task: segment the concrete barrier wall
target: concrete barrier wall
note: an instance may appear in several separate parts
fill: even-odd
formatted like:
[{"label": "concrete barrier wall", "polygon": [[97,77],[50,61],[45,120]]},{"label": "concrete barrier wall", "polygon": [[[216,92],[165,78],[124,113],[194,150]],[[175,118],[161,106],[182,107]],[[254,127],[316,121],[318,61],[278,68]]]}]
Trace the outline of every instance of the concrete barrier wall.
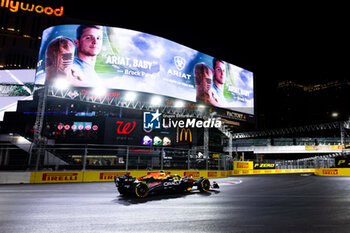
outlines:
[{"label": "concrete barrier wall", "polygon": [[[109,171],[62,171],[52,172],[48,171],[32,172],[0,172],[0,184],[10,184],[33,183],[60,183],[83,182],[109,182],[113,181],[115,176],[121,176],[127,174],[137,177],[140,177],[156,171],[142,171],[138,170],[124,171]],[[350,176],[350,168],[326,168],[322,169],[278,169],[254,170],[254,169],[223,171],[207,171],[185,170],[170,170],[164,171],[168,174],[177,174],[181,176],[191,176],[196,179],[201,177],[212,178],[222,178],[234,175],[251,175],[274,174],[310,173],[321,176]]]},{"label": "concrete barrier wall", "polygon": [[350,168],[323,168],[319,169],[315,169],[315,175],[322,176],[350,176]]},{"label": "concrete barrier wall", "polygon": [[31,172],[0,172],[0,184],[17,184],[26,183],[30,183]]},{"label": "concrete barrier wall", "polygon": [[[128,174],[132,176],[139,177],[144,176],[152,172],[158,172],[156,171],[139,171],[131,170],[129,171],[75,171],[53,172],[31,172],[30,183],[56,183],[79,182],[109,182],[114,180],[114,177],[123,175]],[[232,175],[232,171],[204,171],[182,170],[168,170],[164,172],[167,174],[177,174],[181,176],[191,176],[194,178],[206,177],[207,178],[216,178],[227,177]]]},{"label": "concrete barrier wall", "polygon": [[302,173],[315,173],[315,170],[317,169],[259,169],[253,170],[255,169],[248,170],[244,170],[240,169],[242,170],[234,170],[232,171],[232,175],[249,175],[274,174],[285,174]]}]

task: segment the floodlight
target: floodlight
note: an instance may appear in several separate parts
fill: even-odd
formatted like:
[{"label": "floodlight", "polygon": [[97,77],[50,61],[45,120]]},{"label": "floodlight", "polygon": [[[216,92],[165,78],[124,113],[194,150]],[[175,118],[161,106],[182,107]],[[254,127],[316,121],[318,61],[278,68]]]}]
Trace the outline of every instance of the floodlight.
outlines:
[{"label": "floodlight", "polygon": [[160,105],[160,104],[162,101],[161,97],[158,96],[154,96],[151,100],[151,105],[155,106]]},{"label": "floodlight", "polygon": [[108,90],[104,87],[102,86],[98,86],[93,89],[93,94],[96,96],[102,96],[106,95],[107,91]]},{"label": "floodlight", "polygon": [[335,118],[339,116],[339,113],[337,112],[333,112],[331,116]]},{"label": "floodlight", "polygon": [[69,88],[70,85],[69,84],[68,80],[67,80],[64,78],[57,78],[54,83],[54,87],[61,90],[65,90]]},{"label": "floodlight", "polygon": [[198,110],[202,111],[203,110],[207,107],[206,106],[202,104],[198,104],[200,105],[197,105]]},{"label": "floodlight", "polygon": [[134,101],[136,99],[137,95],[135,92],[128,92],[127,94],[126,92],[125,99],[125,100],[130,101]]},{"label": "floodlight", "polygon": [[179,108],[181,108],[185,106],[185,105],[184,101],[177,100],[174,105],[174,107]]}]

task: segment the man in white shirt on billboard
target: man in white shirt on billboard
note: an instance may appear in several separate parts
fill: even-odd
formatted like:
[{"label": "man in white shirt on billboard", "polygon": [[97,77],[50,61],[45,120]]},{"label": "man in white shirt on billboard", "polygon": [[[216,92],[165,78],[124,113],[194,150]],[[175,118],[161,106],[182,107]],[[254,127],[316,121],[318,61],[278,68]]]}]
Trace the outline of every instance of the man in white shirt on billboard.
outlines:
[{"label": "man in white shirt on billboard", "polygon": [[226,77],[226,65],[224,61],[214,58],[213,61],[213,73],[214,81],[212,87],[213,92],[214,92],[218,102],[218,107],[227,107],[227,103],[225,98],[223,94],[224,90],[224,85]]},{"label": "man in white shirt on billboard", "polygon": [[86,86],[94,86],[99,83],[101,83],[101,81],[94,69],[97,55],[99,54],[102,48],[103,36],[103,31],[101,26],[91,25],[80,25],[77,29],[77,37],[74,41],[77,50],[76,55],[73,62],[73,75],[79,77],[73,85]]}]

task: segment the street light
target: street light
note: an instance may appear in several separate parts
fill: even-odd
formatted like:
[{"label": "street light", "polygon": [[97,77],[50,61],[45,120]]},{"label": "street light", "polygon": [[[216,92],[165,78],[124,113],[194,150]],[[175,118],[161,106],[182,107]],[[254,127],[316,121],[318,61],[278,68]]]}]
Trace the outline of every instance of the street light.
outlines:
[{"label": "street light", "polygon": [[64,78],[57,78],[54,83],[54,87],[60,90],[64,90],[68,89],[70,85],[69,84],[68,80],[67,80]]},{"label": "street light", "polygon": [[154,96],[151,100],[151,104],[152,106],[156,106],[160,105],[161,101],[162,101],[161,97],[157,96]]},{"label": "street light", "polygon": [[334,112],[330,115],[335,118],[339,116],[339,113],[338,112]]},{"label": "street light", "polygon": [[96,96],[102,96],[106,95],[107,91],[108,90],[104,87],[102,86],[98,86],[93,89],[93,94]]},{"label": "street light", "polygon": [[184,101],[177,100],[174,105],[175,108],[181,108],[185,106],[185,105]]},{"label": "street light", "polygon": [[126,92],[125,99],[125,100],[130,101],[134,101],[136,99],[137,95],[135,92],[128,92],[127,94]]}]

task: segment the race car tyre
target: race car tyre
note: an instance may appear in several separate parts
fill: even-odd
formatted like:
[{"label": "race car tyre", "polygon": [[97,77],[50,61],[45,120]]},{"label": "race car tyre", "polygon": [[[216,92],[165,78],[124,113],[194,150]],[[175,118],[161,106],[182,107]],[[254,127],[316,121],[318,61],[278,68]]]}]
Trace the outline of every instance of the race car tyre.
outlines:
[{"label": "race car tyre", "polygon": [[146,184],[148,183],[143,182],[141,183],[139,183],[135,185],[135,190],[134,188],[136,196],[140,198],[144,198],[148,195],[149,189],[148,185]]},{"label": "race car tyre", "polygon": [[118,188],[118,192],[122,195],[123,195],[127,194],[127,190],[123,188]]},{"label": "race car tyre", "polygon": [[204,178],[201,180],[200,181],[198,185],[198,189],[202,192],[208,192],[210,188],[210,181],[208,179]]}]

